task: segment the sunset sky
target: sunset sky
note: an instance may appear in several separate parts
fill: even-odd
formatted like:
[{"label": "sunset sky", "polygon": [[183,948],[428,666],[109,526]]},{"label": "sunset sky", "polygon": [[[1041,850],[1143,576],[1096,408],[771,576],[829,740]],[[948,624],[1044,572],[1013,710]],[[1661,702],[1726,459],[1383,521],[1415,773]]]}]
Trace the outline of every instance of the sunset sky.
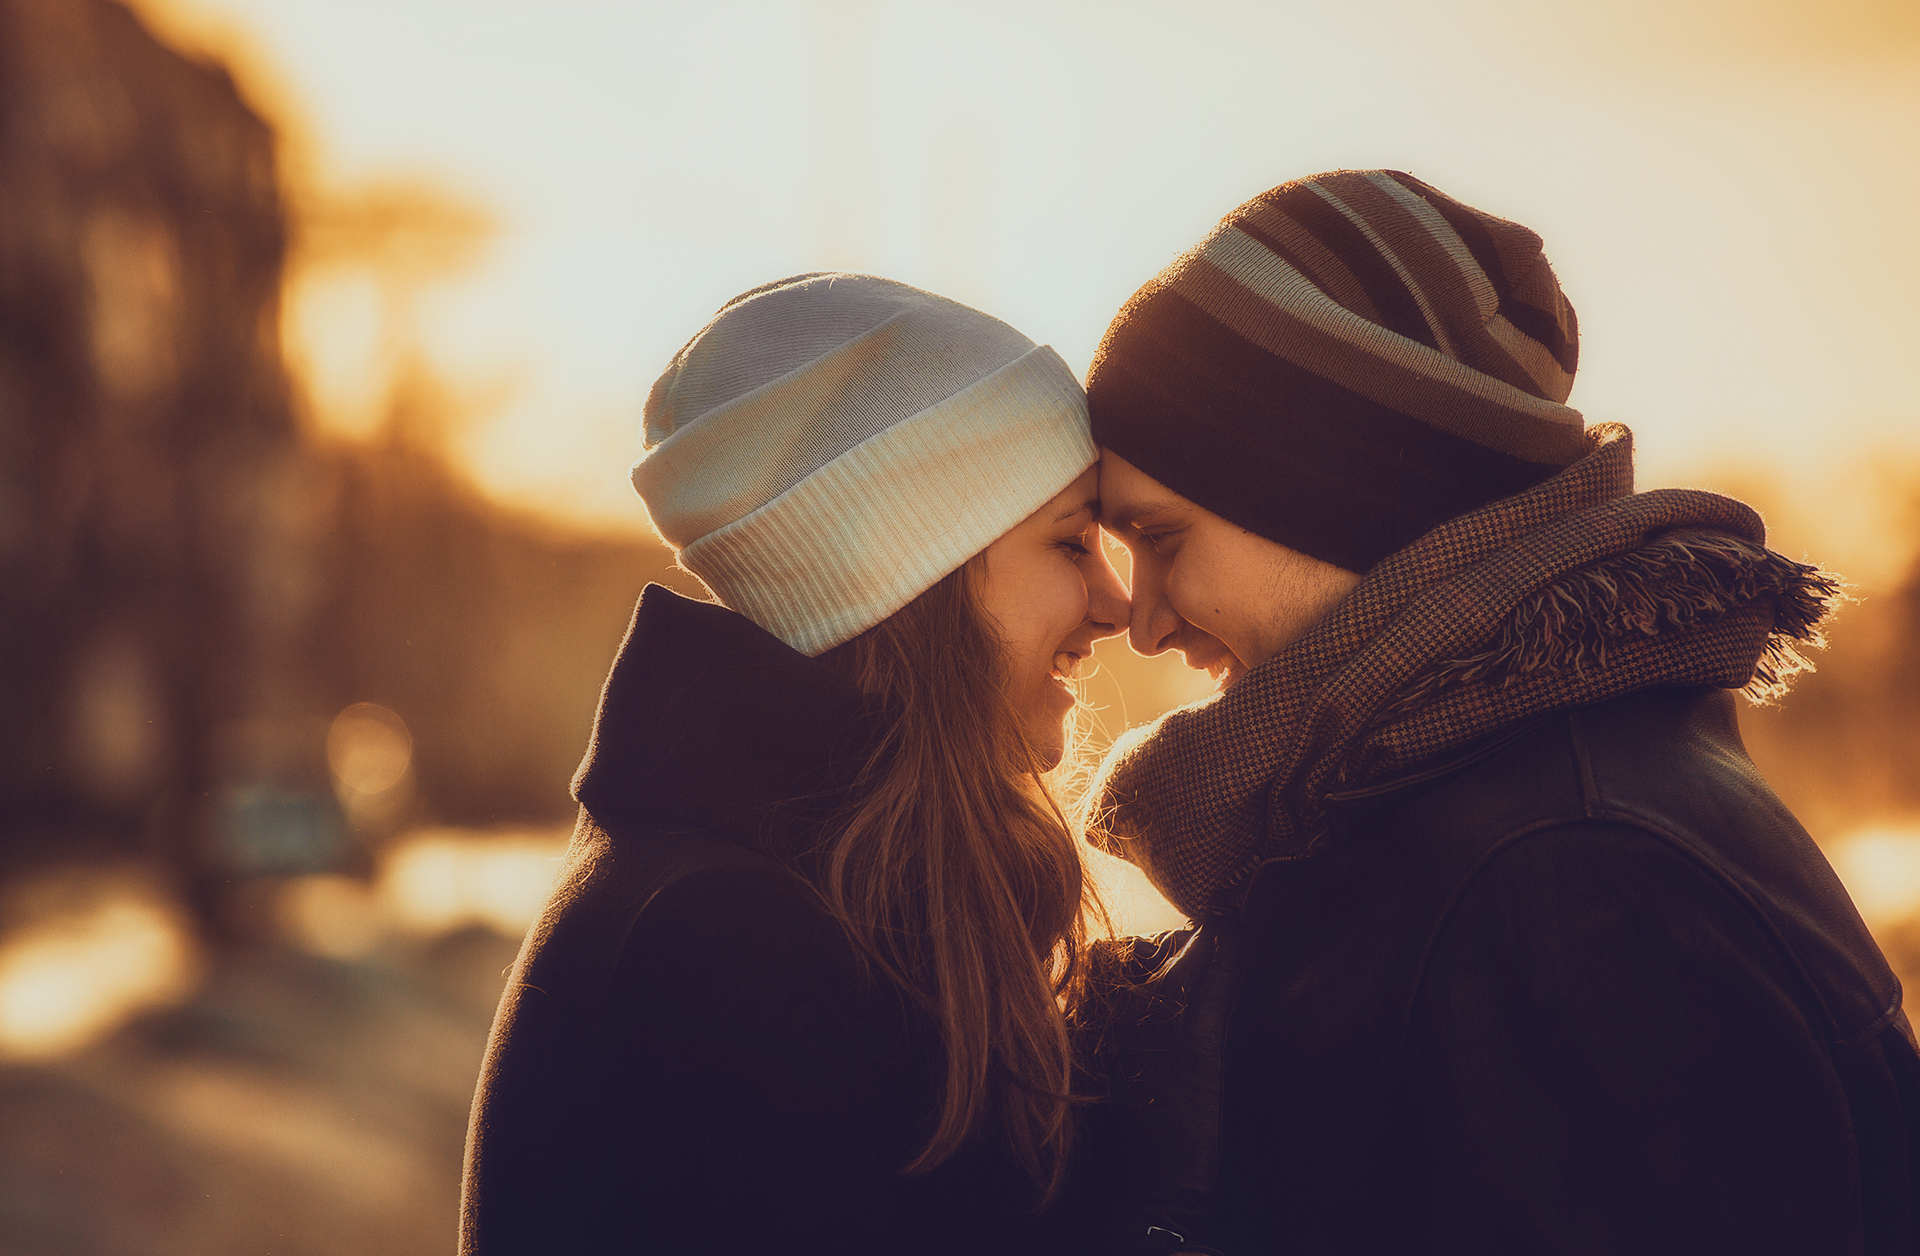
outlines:
[{"label": "sunset sky", "polygon": [[372,182],[426,187],[493,227],[467,260],[409,280],[403,299],[351,265],[313,268],[292,290],[287,325],[320,422],[346,432],[366,428],[403,350],[413,345],[466,407],[457,456],[496,495],[578,519],[637,526],[643,518],[626,482],[646,388],[676,348],[730,295],[771,278],[824,267],[875,271],[982,305],[1084,368],[1111,314],[1128,294],[1239,202],[1287,178],[1339,166],[1406,168],[1467,202],[1535,227],[1582,319],[1582,367],[1572,400],[1590,420],[1626,420],[1638,432],[1642,482],[1780,483],[1818,556],[1867,565],[1906,561],[1860,540],[1889,525],[1875,477],[1920,461],[1920,301],[1920,7],[1907,0],[1562,3],[1480,0],[1164,4],[1129,0],[770,0],[670,5],[548,0],[153,0],[143,10],[174,40],[237,60],[243,90],[289,133],[290,169],[311,188],[342,194]]}]

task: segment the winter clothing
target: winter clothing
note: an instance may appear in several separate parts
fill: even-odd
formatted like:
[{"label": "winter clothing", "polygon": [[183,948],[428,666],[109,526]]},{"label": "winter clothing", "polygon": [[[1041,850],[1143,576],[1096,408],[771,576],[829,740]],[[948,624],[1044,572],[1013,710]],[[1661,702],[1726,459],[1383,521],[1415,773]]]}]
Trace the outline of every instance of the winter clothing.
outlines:
[{"label": "winter clothing", "polygon": [[851,944],[801,870],[888,717],[874,700],[733,612],[648,587],[607,683],[591,747],[574,785],[583,814],[553,896],[516,962],[495,1025],[470,1127],[461,1248],[465,1256],[547,1253],[965,1253],[1030,1251],[1033,1188],[1009,1155],[979,1143],[927,1174],[907,1179],[898,1172],[930,1133],[938,1076],[938,1033],[928,1017],[859,963]]},{"label": "winter clothing", "polygon": [[1711,685],[1772,693],[1801,665],[1794,642],[1812,640],[1834,587],[1830,579],[1763,549],[1764,526],[1750,507],[1695,489],[1632,493],[1631,434],[1620,425],[1598,425],[1584,437],[1591,452],[1567,471],[1525,493],[1444,524],[1382,564],[1315,630],[1248,674],[1216,701],[1176,712],[1119,740],[1103,768],[1101,809],[1110,850],[1143,866],[1172,903],[1195,917],[1232,909],[1256,866],[1268,859],[1299,855],[1319,836],[1323,795],[1388,780],[1530,717],[1658,685]]},{"label": "winter clothing", "polygon": [[[1097,1176],[1124,1183],[1129,1166],[1155,1154],[1172,1163],[1160,1180],[1118,1191],[1109,1206],[1129,1238],[1146,1228],[1140,1206],[1173,1203],[1180,1231],[1233,1255],[1406,1253],[1911,1253],[1920,1073],[1896,982],[1817,849],[1758,777],[1739,744],[1730,694],[1699,687],[1651,689],[1528,722],[1446,761],[1327,800],[1327,840],[1309,855],[1262,866],[1239,913],[1207,927],[1217,951],[1236,957],[1211,1073],[1175,1072],[1174,1091],[1214,1099],[1165,1115],[1160,1044],[1105,1056],[1122,1106]],[[1210,1161],[1216,1177],[1196,1182],[1190,1165]],[[1184,1139],[1208,1155],[1176,1158]]]},{"label": "winter clothing", "polygon": [[1150,981],[1177,993],[1092,1024],[1097,1069],[1115,1088],[1090,1180],[1115,1183],[1116,1245],[1157,1221],[1236,1256],[1246,1253],[1890,1253],[1920,1246],[1914,1171],[1920,1167],[1920,1066],[1896,981],[1820,852],[1756,772],[1740,744],[1729,688],[1776,690],[1825,612],[1832,580],[1765,550],[1752,512],[1708,493],[1633,494],[1625,429],[1596,429],[1586,458],[1531,491],[1446,524],[1376,568],[1325,623],[1207,705],[1176,714],[1107,764],[1104,789],[1126,836],[1116,842],[1205,920],[1197,942]]},{"label": "winter clothing", "polygon": [[736,297],[682,349],[653,388],[646,406],[646,454],[631,474],[660,534],[720,600],[804,654],[817,655],[884,620],[1047,502],[1096,461],[1079,383],[1057,354],[994,318],[950,300],[882,278],[831,273],[796,276]]},{"label": "winter clothing", "polygon": [[1282,185],[1236,209],[1203,241],[1135,294],[1111,324],[1088,375],[1087,389],[1095,439],[1195,503],[1266,538],[1359,573],[1445,520],[1530,487],[1582,456],[1581,415],[1565,405],[1577,362],[1577,321],[1532,230],[1468,207],[1404,172],[1335,171]]}]

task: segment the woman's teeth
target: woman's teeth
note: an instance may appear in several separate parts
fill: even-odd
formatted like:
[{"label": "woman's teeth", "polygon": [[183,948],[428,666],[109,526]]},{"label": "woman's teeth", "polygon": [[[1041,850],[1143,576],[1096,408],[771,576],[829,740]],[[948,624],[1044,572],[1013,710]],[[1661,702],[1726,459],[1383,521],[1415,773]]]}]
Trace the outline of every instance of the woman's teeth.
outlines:
[{"label": "woman's teeth", "polygon": [[1081,661],[1079,656],[1070,652],[1059,652],[1053,658],[1053,673],[1065,679],[1078,679]]}]

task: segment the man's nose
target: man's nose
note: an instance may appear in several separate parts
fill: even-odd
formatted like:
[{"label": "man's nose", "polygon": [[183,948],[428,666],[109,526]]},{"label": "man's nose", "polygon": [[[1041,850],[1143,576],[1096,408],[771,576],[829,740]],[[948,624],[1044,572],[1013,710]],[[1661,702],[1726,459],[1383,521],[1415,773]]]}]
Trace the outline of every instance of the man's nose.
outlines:
[{"label": "man's nose", "polygon": [[1130,644],[1136,653],[1148,657],[1156,656],[1173,647],[1178,636],[1179,622],[1176,617],[1172,623],[1164,625],[1165,631],[1143,630],[1138,626],[1130,632]]},{"label": "man's nose", "polygon": [[1140,656],[1153,657],[1174,646],[1183,622],[1165,598],[1152,574],[1143,575],[1140,564],[1136,562],[1133,586],[1129,637],[1131,648]]}]

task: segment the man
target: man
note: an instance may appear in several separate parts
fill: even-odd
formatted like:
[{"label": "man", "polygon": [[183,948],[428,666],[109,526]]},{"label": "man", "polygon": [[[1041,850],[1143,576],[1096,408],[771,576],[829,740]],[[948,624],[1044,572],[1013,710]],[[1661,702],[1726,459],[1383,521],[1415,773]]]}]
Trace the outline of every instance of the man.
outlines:
[{"label": "man", "polygon": [[1133,297],[1111,326],[1088,378],[1105,520],[1135,555],[1131,642],[1146,655],[1174,648],[1223,679],[1221,695],[1123,740],[1102,769],[1103,844],[1140,864],[1201,933],[1160,975],[1175,1039],[1155,1041],[1133,1020],[1108,1027],[1115,1117],[1134,1126],[1116,1172],[1133,1239],[1148,1248],[1300,1253],[1871,1253],[1916,1250],[1913,1129],[1920,1120],[1920,1069],[1896,981],[1828,865],[1741,749],[1731,691],[1777,695],[1836,593],[1832,579],[1765,549],[1760,518],[1739,502],[1695,490],[1633,493],[1629,433],[1566,408],[1578,351],[1575,317],[1534,235],[1396,171],[1337,172],[1290,183],[1251,201]]}]

